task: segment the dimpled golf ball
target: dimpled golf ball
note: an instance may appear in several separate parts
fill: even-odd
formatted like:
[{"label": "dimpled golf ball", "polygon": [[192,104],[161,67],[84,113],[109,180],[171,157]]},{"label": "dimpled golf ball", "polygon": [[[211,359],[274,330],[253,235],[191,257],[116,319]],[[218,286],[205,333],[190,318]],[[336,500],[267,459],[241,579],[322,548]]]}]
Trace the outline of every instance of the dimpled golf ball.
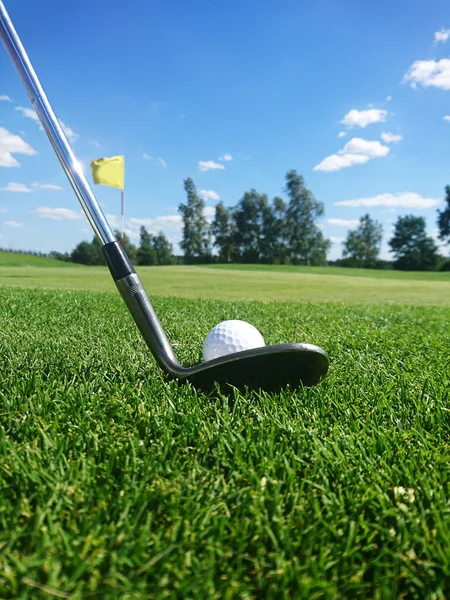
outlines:
[{"label": "dimpled golf ball", "polygon": [[203,347],[203,352],[204,360],[206,361],[233,353],[241,351],[265,346],[264,339],[258,330],[251,324],[240,320],[228,320],[220,323],[211,329],[207,335]]}]

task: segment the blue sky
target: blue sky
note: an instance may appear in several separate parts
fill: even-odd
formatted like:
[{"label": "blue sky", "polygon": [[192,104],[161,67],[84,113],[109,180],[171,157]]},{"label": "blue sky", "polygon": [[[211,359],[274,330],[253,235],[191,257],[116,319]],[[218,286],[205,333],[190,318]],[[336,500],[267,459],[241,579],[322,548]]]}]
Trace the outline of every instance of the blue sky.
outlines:
[{"label": "blue sky", "polygon": [[[316,0],[310,2],[263,0],[216,2],[204,0],[137,0],[128,3],[100,0],[94,2],[5,0],[5,4],[58,117],[65,125],[74,149],[92,182],[88,161],[124,153],[126,229],[134,237],[143,223],[152,231],[163,230],[175,245],[181,239],[178,205],[184,201],[183,179],[190,176],[205,196],[209,215],[220,197],[228,207],[236,204],[247,189],[254,188],[270,196],[283,195],[285,173],[293,168],[303,175],[307,185],[325,205],[323,232],[335,242],[329,258],[339,258],[344,235],[366,211],[384,224],[383,256],[388,257],[386,243],[397,215],[414,214],[426,216],[429,233],[436,236],[436,209],[443,205],[444,187],[450,183],[450,6],[446,0],[379,2]],[[0,54],[0,246],[25,249],[70,251],[80,240],[93,236],[44,132],[40,128],[21,82],[2,44]],[[120,191],[96,185],[94,190],[113,226],[119,221]]]}]

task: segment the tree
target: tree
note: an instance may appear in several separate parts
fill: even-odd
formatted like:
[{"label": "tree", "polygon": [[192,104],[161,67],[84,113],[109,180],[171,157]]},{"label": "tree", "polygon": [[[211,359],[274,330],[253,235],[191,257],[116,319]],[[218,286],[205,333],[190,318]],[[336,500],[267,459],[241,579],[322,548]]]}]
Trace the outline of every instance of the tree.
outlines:
[{"label": "tree", "polygon": [[230,209],[225,207],[221,200],[216,206],[214,219],[211,225],[211,232],[214,237],[214,241],[213,245],[218,249],[219,262],[224,263],[228,263],[232,260],[234,253],[233,236],[234,235]]},{"label": "tree", "polygon": [[[132,262],[136,260],[137,253],[137,249],[135,245],[131,243],[131,242],[127,234],[124,231],[123,238],[123,246],[125,251]],[[117,239],[120,241],[122,234],[119,230],[115,230],[114,232]]]},{"label": "tree", "polygon": [[140,244],[136,254],[137,262],[140,265],[149,266],[157,264],[157,255],[153,246],[153,235],[148,232],[145,226],[141,226],[140,231]]},{"label": "tree", "polygon": [[445,197],[446,207],[441,211],[438,210],[438,221],[437,221],[439,232],[439,239],[443,241],[448,244],[450,244],[450,187],[448,184],[445,188]]},{"label": "tree", "polygon": [[71,254],[71,262],[88,265],[105,265],[106,263],[101,249],[101,245],[97,237],[94,235],[92,242],[82,241],[75,247]]},{"label": "tree", "polygon": [[210,248],[210,227],[204,215],[204,201],[199,197],[194,183],[191,178],[184,179],[184,186],[187,196],[187,204],[180,203],[178,210],[182,217],[183,225],[183,234],[180,246],[184,253],[185,262],[189,263],[198,262],[208,262],[211,253]]},{"label": "tree", "polygon": [[294,170],[290,170],[286,176],[286,189],[289,199],[286,216],[286,233],[291,260],[294,264],[315,265],[326,264],[326,254],[331,245],[330,240],[325,239],[316,222],[324,213],[324,206],[322,202],[317,201],[312,192],[305,187],[303,177]]},{"label": "tree", "polygon": [[288,258],[288,245],[286,221],[286,205],[283,199],[279,197],[275,197],[266,223],[267,239],[267,262],[278,264],[283,264],[287,262]]},{"label": "tree", "polygon": [[437,253],[437,246],[431,237],[427,237],[425,218],[412,215],[408,215],[403,217],[398,217],[395,227],[394,234],[389,243],[391,250],[395,257],[394,268],[402,270],[431,270],[435,267],[439,257]]},{"label": "tree", "polygon": [[173,247],[161,230],[157,235],[153,237],[152,245],[156,256],[157,264],[160,265],[170,265],[174,263],[173,256]]},{"label": "tree", "polygon": [[248,263],[258,263],[267,253],[267,233],[268,218],[270,210],[266,194],[259,194],[256,190],[252,189],[245,193],[233,212],[233,221],[234,225],[233,240],[235,248],[241,262]]},{"label": "tree", "polygon": [[374,268],[379,254],[382,238],[382,225],[378,222],[372,219],[368,213],[360,218],[357,228],[348,232],[347,237],[344,243],[343,256],[354,259],[358,267]]}]

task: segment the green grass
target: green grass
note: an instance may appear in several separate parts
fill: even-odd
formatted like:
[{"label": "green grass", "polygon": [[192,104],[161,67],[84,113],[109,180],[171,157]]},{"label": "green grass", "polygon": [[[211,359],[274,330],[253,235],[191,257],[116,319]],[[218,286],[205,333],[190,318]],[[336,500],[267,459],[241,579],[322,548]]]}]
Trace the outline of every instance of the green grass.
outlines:
[{"label": "green grass", "polygon": [[31,254],[6,252],[0,251],[0,267],[22,267],[26,266],[35,267],[71,268],[76,268],[79,266],[72,263],[68,263],[45,257],[36,256]]},{"label": "green grass", "polygon": [[[286,390],[279,394],[254,393],[207,396],[189,386],[167,382],[147,350],[117,293],[0,287],[0,597],[5,598],[293,598],[444,598],[450,596],[450,464],[449,345],[450,307],[325,303],[343,277],[326,279],[318,302],[264,302],[156,297],[154,304],[183,364],[191,364],[200,359],[202,343],[210,327],[227,317],[248,320],[260,329],[268,343],[307,341],[327,349],[331,365],[328,378],[313,389]],[[162,286],[170,270],[148,269],[144,276]],[[437,285],[443,282],[428,282],[428,290],[437,297]],[[88,279],[95,288],[100,278],[100,269]],[[73,271],[73,288],[81,281],[79,269]]]},{"label": "green grass", "polygon": [[202,267],[207,268],[231,270],[262,271],[272,272],[277,271],[284,273],[296,273],[343,276],[383,279],[417,280],[434,281],[450,281],[450,272],[403,271],[393,270],[387,270],[365,269],[331,266],[323,267],[311,267],[288,265],[243,264],[216,264],[214,265],[201,265]]},{"label": "green grass", "polygon": [[[137,269],[148,292],[151,297],[164,296],[204,299],[253,300],[272,301],[276,300],[298,302],[342,302],[348,304],[415,304],[442,306],[450,306],[450,273],[437,273],[425,274],[444,276],[448,279],[409,279],[401,276],[382,278],[373,270],[374,277],[360,277],[356,269],[348,269],[350,274],[332,275],[327,267],[318,272],[303,269],[296,271],[273,269],[229,269],[189,266],[173,266],[169,267],[141,267]],[[115,286],[106,267],[70,267],[37,267],[0,267],[0,284],[15,285],[31,288],[64,289],[114,292]]]}]

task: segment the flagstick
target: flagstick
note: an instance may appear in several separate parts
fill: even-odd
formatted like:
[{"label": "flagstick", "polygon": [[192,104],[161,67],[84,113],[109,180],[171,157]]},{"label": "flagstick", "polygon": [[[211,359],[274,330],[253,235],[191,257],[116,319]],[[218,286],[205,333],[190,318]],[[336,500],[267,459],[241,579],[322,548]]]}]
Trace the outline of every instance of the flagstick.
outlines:
[{"label": "flagstick", "polygon": [[124,245],[124,191],[122,188],[121,193],[121,230],[122,228],[121,235],[121,240],[122,248]]}]

